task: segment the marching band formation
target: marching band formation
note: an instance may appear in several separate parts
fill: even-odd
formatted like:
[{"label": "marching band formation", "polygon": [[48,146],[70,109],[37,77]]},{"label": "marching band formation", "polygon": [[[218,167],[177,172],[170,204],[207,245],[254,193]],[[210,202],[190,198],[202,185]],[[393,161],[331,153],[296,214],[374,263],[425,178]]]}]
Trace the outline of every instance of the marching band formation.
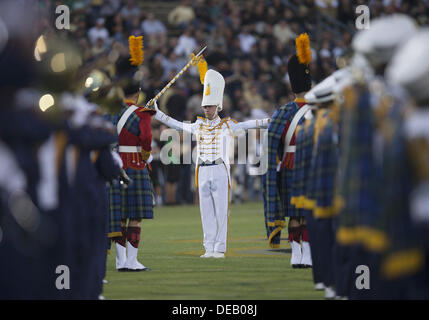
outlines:
[{"label": "marching band formation", "polygon": [[[225,81],[221,73],[208,67],[202,56],[191,56],[192,65],[198,65],[203,92],[201,105],[206,117],[191,123],[177,121],[159,110],[155,97],[144,105],[139,83],[125,74],[115,86],[120,88],[117,94],[111,95],[112,84],[89,90],[97,77],[89,75],[94,66],[81,65],[78,50],[66,38],[53,34],[37,34],[37,21],[28,14],[20,29],[0,21],[8,30],[7,41],[0,40],[1,89],[0,126],[0,299],[100,299],[106,268],[106,255],[111,243],[115,245],[117,271],[125,272],[151,271],[137,260],[142,219],[153,219],[154,195],[150,176],[152,141],[151,121],[156,120],[169,127],[197,135],[196,185],[198,189],[205,252],[200,258],[223,258],[227,256],[230,180],[229,148],[236,132],[254,128],[268,128],[268,170],[261,178],[266,230],[269,248],[280,248],[282,230],[287,226],[292,268],[312,268],[315,290],[324,290],[327,299],[429,299],[429,108],[429,29],[419,27],[407,16],[398,14],[375,19],[369,29],[357,32],[353,40],[353,55],[347,57],[347,64],[319,83],[313,85],[310,71],[311,55],[309,34],[300,34],[296,40],[296,53],[288,60],[288,75],[296,99],[278,108],[271,118],[237,122],[230,118],[221,119],[218,114],[222,109]],[[362,265],[371,271],[370,287],[363,290],[356,283],[357,272]],[[67,266],[74,286],[68,290],[58,290],[58,286],[68,286],[67,281],[58,283],[58,266]]]}]

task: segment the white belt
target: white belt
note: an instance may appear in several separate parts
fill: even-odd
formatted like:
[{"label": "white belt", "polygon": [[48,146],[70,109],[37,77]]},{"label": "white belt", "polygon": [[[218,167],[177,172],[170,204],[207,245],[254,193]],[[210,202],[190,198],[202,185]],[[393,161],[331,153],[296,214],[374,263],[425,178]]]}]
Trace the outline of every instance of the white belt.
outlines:
[{"label": "white belt", "polygon": [[119,146],[118,152],[119,151],[121,153],[140,153],[141,151],[141,147],[139,146]]},{"label": "white belt", "polygon": [[198,160],[198,164],[202,166],[207,165],[213,165],[222,164],[223,162],[222,158],[219,158],[213,161],[207,160],[205,160],[205,161],[200,158]]}]

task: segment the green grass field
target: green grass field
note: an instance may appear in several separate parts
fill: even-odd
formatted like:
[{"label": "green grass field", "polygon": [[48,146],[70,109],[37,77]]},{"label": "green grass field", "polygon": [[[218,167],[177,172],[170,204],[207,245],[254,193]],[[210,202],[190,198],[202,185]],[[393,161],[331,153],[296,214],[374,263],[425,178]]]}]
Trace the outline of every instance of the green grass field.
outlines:
[{"label": "green grass field", "polygon": [[142,225],[142,233],[139,254],[139,261],[153,270],[149,272],[125,273],[117,272],[115,268],[115,252],[113,244],[107,263],[106,279],[110,282],[105,285],[103,295],[108,299],[182,300],[253,299],[257,300],[274,299],[323,299],[323,292],[314,290],[311,269],[291,269],[290,262],[289,243],[282,239],[281,248],[274,250],[269,248],[264,236],[265,231],[262,202],[230,205],[230,213],[228,239],[228,248],[225,259],[202,259],[198,257],[203,253],[201,220],[198,206],[155,207],[155,220],[143,220]]}]

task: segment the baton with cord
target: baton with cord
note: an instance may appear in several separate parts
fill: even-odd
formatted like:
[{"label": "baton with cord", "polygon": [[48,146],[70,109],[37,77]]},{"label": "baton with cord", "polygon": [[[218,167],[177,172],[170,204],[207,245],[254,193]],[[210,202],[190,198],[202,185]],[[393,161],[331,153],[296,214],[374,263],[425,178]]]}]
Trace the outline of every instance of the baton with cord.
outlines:
[{"label": "baton with cord", "polygon": [[199,59],[201,55],[207,47],[206,45],[202,50],[189,61],[176,75],[157,95],[146,104],[146,107],[149,108],[153,109],[153,105],[155,101],[156,101],[164,94],[166,90],[170,88],[185,71],[192,65],[193,65],[198,62]]}]

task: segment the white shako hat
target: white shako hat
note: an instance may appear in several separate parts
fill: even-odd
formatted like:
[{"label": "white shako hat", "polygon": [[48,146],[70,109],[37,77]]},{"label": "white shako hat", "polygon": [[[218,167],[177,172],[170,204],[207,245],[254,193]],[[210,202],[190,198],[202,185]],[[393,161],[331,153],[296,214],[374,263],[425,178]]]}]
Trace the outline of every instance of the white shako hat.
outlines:
[{"label": "white shako hat", "polygon": [[311,105],[313,104],[317,104],[333,100],[334,96],[334,88],[336,81],[334,76],[330,74],[330,76],[326,78],[322,81],[313,87],[310,91],[306,93],[304,97],[307,103]]},{"label": "white shako hat", "polygon": [[369,61],[374,68],[378,67],[388,63],[397,48],[407,41],[417,30],[417,26],[413,19],[406,15],[402,14],[394,14],[375,19],[372,21],[369,29],[359,31],[353,39],[352,46],[355,51],[364,55]]},{"label": "white shako hat", "polygon": [[398,85],[404,88],[412,98],[419,102],[429,102],[429,58],[429,27],[423,28],[402,47],[396,52],[389,64],[386,71],[386,79],[393,84]]},{"label": "white shako hat", "polygon": [[216,105],[219,111],[221,111],[223,107],[223,97],[225,85],[225,81],[222,75],[218,72],[211,69],[206,72],[204,79],[204,86],[203,93],[202,106],[212,105]]},{"label": "white shako hat", "polygon": [[306,101],[309,105],[319,104],[324,102],[333,101],[338,93],[342,90],[344,86],[348,84],[350,80],[350,69],[347,67],[335,71],[334,73],[329,76],[313,87],[310,91],[306,93],[304,97]]}]

